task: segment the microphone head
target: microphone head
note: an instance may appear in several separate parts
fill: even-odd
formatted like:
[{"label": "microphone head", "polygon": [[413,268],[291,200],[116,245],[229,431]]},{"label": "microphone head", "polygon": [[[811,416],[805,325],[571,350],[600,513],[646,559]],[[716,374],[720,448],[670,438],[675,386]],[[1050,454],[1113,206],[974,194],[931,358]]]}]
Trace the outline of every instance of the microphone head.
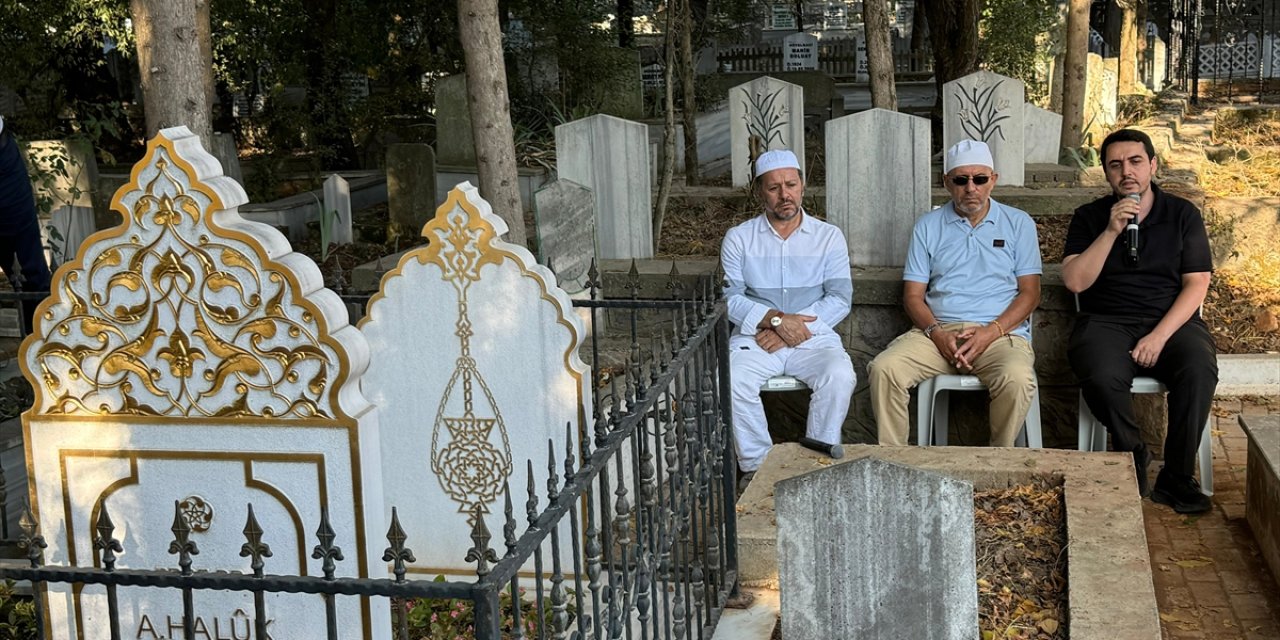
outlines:
[{"label": "microphone head", "polygon": [[1124,197],[1132,200],[1136,202],[1140,202],[1143,196],[1139,193],[1127,193]]}]

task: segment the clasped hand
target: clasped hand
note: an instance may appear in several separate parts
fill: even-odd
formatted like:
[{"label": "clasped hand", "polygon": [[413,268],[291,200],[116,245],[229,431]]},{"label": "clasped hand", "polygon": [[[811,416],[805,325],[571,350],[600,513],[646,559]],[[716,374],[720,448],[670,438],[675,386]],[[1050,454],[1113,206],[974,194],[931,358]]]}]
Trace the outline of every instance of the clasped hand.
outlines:
[{"label": "clasped hand", "polygon": [[756,334],[756,343],[768,353],[773,353],[786,346],[797,346],[813,336],[806,323],[816,320],[815,316],[796,314],[783,314],[781,323],[778,327],[759,330]]},{"label": "clasped hand", "polygon": [[960,371],[971,371],[976,360],[1000,335],[999,329],[988,325],[980,327],[971,327],[958,331],[936,330],[931,333],[931,337],[936,347],[946,360]]}]

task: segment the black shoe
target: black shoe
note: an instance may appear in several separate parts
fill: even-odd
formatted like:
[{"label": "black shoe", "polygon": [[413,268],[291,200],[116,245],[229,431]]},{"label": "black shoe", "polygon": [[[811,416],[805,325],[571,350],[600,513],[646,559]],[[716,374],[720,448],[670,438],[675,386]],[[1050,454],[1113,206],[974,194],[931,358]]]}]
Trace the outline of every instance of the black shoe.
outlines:
[{"label": "black shoe", "polygon": [[756,471],[744,472],[740,471],[737,486],[737,495],[740,496],[745,492],[748,486],[754,477]]},{"label": "black shoe", "polygon": [[1209,497],[1203,494],[1197,481],[1192,476],[1178,476],[1167,474],[1163,469],[1158,476],[1151,497],[1153,501],[1172,507],[1177,513],[1192,514],[1208,512],[1212,506]]},{"label": "black shoe", "polygon": [[1151,495],[1151,490],[1148,469],[1150,464],[1153,459],[1153,454],[1149,451],[1145,445],[1139,445],[1139,448],[1133,451],[1137,485],[1140,497],[1145,498]]}]

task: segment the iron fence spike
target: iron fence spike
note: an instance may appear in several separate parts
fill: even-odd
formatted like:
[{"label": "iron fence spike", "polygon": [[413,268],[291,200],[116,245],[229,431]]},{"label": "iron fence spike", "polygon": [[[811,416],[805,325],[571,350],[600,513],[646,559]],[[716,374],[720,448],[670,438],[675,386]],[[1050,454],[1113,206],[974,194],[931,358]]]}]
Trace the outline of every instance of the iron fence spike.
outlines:
[{"label": "iron fence spike", "polygon": [[264,532],[256,517],[252,504],[250,502],[247,509],[246,523],[242,531],[247,541],[243,544],[239,553],[240,557],[251,557],[251,567],[256,577],[262,577],[262,571],[265,565],[263,558],[272,557],[272,552],[269,545],[261,540]]}]

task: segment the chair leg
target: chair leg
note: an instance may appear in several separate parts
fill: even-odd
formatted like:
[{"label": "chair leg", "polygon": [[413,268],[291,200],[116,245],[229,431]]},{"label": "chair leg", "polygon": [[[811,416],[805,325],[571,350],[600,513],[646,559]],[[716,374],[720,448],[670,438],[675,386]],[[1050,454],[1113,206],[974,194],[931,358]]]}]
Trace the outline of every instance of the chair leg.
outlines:
[{"label": "chair leg", "polygon": [[1078,435],[1078,451],[1091,451],[1093,438],[1093,417],[1082,395],[1080,395],[1079,404]]},{"label": "chair leg", "polygon": [[917,410],[916,433],[918,446],[930,446],[932,438],[933,420],[935,389],[933,378],[920,382],[917,389]]},{"label": "chair leg", "polygon": [[944,390],[935,395],[934,404],[934,417],[931,425],[933,437],[933,444],[936,446],[947,446],[948,442],[949,420],[949,399],[950,391]]},{"label": "chair leg", "polygon": [[1019,446],[1027,446],[1031,448],[1043,448],[1041,427],[1040,404],[1040,397],[1038,385],[1033,394],[1032,402],[1027,414],[1022,432],[1019,437]]},{"label": "chair leg", "polygon": [[1205,427],[1199,449],[1200,483],[1203,495],[1210,496],[1214,495],[1213,482],[1213,452],[1212,429],[1213,419],[1211,415]]}]

